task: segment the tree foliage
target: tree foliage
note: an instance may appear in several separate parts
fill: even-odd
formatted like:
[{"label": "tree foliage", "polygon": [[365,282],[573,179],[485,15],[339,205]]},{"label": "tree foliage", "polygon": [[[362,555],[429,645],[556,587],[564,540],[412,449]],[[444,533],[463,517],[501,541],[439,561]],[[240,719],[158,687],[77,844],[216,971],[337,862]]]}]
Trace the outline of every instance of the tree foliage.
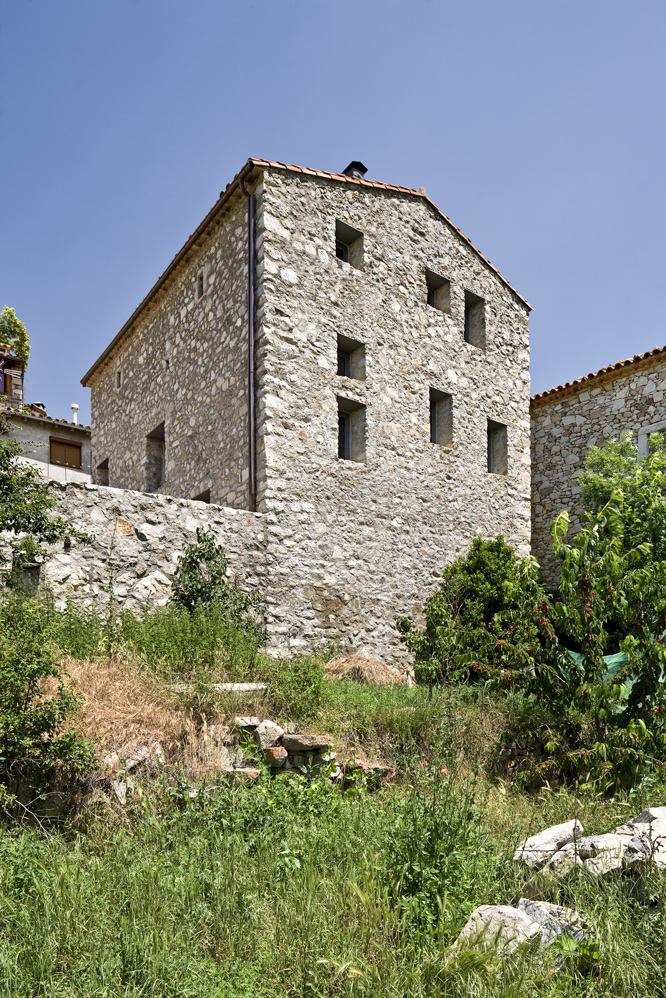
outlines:
[{"label": "tree foliage", "polygon": [[197,528],[196,541],[186,546],[180,557],[172,584],[172,601],[192,613],[197,608],[215,605],[232,622],[240,625],[249,633],[260,639],[261,644],[265,639],[265,632],[260,622],[263,606],[260,595],[256,593],[247,593],[228,581],[226,574],[228,563],[222,547],[218,544],[212,531]]},{"label": "tree foliage", "polygon": [[13,308],[5,306],[0,313],[0,341],[8,344],[15,356],[27,362],[30,354],[30,346],[25,324],[19,320]]},{"label": "tree foliage", "polygon": [[29,553],[30,557],[43,556],[46,552],[38,545],[55,542],[66,535],[71,535],[84,540],[86,535],[74,529],[70,521],[52,513],[58,499],[47,482],[34,466],[20,460],[25,451],[21,443],[7,438],[11,428],[7,421],[0,418],[0,531],[12,534],[19,561],[21,556]]}]

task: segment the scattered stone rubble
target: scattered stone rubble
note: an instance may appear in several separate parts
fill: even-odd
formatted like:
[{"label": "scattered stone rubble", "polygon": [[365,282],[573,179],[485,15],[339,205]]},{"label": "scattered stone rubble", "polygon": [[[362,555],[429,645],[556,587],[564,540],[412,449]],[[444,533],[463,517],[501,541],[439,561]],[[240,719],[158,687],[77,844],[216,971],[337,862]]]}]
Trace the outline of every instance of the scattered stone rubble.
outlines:
[{"label": "scattered stone rubble", "polygon": [[601,875],[616,870],[640,869],[643,864],[651,861],[666,869],[666,807],[650,807],[641,812],[637,817],[605,834],[584,837],[582,827],[577,819],[555,826],[527,839],[520,844],[514,855],[514,860],[532,869],[546,868],[558,874],[562,874],[574,866],[582,866],[595,875]]},{"label": "scattered stone rubble", "polygon": [[[649,807],[626,823],[605,834],[585,836],[582,824],[575,818],[544,830],[522,841],[514,853],[514,860],[531,871],[544,870],[560,875],[575,866],[582,866],[594,875],[603,875],[613,871],[642,873],[650,862],[666,869],[666,807]],[[560,935],[568,935],[578,942],[588,941],[593,934],[589,925],[575,911],[543,901],[521,898],[516,907],[505,905],[482,905],[473,912],[454,944],[493,946],[500,951],[511,951],[522,943],[532,942],[539,947],[549,947]]]},{"label": "scattered stone rubble", "polygon": [[[389,781],[396,772],[393,768],[381,765],[370,765],[355,760],[340,766],[331,748],[329,736],[308,734],[291,730],[294,725],[288,725],[289,730],[285,730],[272,720],[251,716],[237,716],[230,726],[219,724],[206,727],[196,747],[197,756],[201,761],[212,763],[219,773],[240,779],[244,782],[251,782],[259,777],[260,771],[249,761],[259,755],[274,773],[311,776],[327,767],[329,777],[346,787],[364,776],[372,787]],[[138,745],[123,759],[115,752],[105,758],[104,763],[111,772],[110,787],[120,804],[126,804],[128,790],[133,787],[135,777],[139,771],[155,772],[165,764],[164,752],[159,742]],[[247,752],[247,742],[251,739],[256,743],[256,751]],[[246,749],[241,744],[244,736]]]}]

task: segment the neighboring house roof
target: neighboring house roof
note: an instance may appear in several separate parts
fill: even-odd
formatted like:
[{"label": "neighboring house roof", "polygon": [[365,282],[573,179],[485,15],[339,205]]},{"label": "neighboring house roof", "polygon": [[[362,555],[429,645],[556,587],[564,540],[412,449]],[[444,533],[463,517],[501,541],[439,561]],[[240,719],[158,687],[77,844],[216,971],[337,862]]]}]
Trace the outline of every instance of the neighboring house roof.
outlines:
[{"label": "neighboring house roof", "polygon": [[238,185],[256,168],[274,168],[358,186],[407,194],[421,198],[432,207],[435,211],[520,300],[529,311],[533,309],[519,292],[505,279],[499,271],[442,211],[427,196],[423,188],[417,190],[376,181],[317,170],[279,162],[250,158],[221,194],[219,199],[178,253],[118,333],[80,381],[83,386],[90,387],[88,382],[166,283],[171,275],[206,231],[217,215],[238,189]]},{"label": "neighboring house roof", "polygon": [[81,431],[89,435],[91,432],[91,428],[88,424],[75,423],[71,421],[48,416],[43,416],[7,407],[0,410],[3,414],[40,423],[61,427],[65,427]]},{"label": "neighboring house roof", "polygon": [[661,356],[666,360],[666,346],[659,348],[655,348],[642,354],[638,354],[629,359],[623,360],[581,377],[575,380],[534,395],[531,399],[531,404],[539,405],[575,394],[581,391],[588,390],[594,386],[589,383],[596,381],[601,382],[608,380],[613,380],[624,373],[624,369]]}]

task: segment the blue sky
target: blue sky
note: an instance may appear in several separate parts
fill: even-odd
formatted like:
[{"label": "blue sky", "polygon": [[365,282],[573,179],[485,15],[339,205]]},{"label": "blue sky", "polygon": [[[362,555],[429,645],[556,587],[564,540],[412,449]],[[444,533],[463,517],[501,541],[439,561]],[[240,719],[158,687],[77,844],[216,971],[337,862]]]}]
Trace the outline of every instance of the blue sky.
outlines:
[{"label": "blue sky", "polygon": [[249,155],[337,171],[356,158],[368,165],[368,178],[427,189],[429,195],[532,304],[532,389],[533,393],[664,343],[666,4],[661,0],[464,0],[255,0],[250,4],[213,0],[0,0],[3,57],[0,61],[1,171],[0,304],[10,304],[27,324],[33,351],[26,383],[27,398],[45,402],[53,415],[68,417],[74,401],[87,421],[90,399],[78,381],[117,331]]}]

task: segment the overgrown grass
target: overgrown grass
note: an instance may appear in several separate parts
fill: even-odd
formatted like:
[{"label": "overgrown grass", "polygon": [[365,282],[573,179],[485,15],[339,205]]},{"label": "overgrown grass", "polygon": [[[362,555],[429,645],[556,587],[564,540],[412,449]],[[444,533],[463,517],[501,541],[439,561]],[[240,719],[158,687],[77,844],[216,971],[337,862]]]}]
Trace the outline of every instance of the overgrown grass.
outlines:
[{"label": "overgrown grass", "polygon": [[510,903],[522,895],[526,884],[509,859],[518,838],[549,820],[570,816],[577,803],[565,794],[551,795],[527,824],[523,803],[474,779],[450,780],[435,763],[410,787],[393,787],[371,795],[361,788],[345,794],[324,781],[263,780],[251,788],[224,786],[190,801],[181,785],[161,786],[136,801],[122,819],[105,803],[77,829],[47,840],[30,833],[4,837],[0,849],[0,979],[6,996],[100,996],[190,996],[194,998],[295,996],[501,996],[602,995],[616,998],[664,995],[666,976],[666,886],[663,875],[651,878],[640,898],[627,881],[595,880],[579,874],[559,883],[542,877],[537,886],[542,896],[573,906],[594,925],[602,956],[597,967],[583,975],[570,966],[558,973],[554,955],[506,957],[450,948],[471,910],[481,903]]}]

